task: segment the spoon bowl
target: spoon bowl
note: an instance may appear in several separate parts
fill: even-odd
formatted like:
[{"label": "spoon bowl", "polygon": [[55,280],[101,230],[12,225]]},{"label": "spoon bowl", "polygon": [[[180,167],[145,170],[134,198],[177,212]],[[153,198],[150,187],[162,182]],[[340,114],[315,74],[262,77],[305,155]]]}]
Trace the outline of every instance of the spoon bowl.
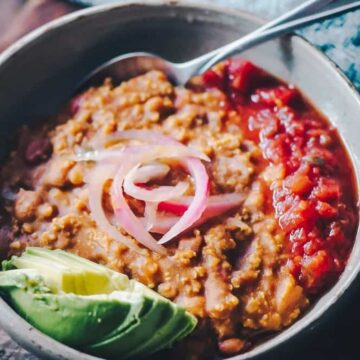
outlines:
[{"label": "spoon bowl", "polygon": [[87,89],[89,86],[100,85],[105,78],[111,78],[116,84],[152,70],[156,70],[163,71],[173,83],[181,83],[182,79],[179,76],[178,69],[179,65],[172,62],[168,61],[161,57],[154,54],[143,52],[132,52],[117,57],[105,63],[92,72],[84,81],[81,85],[81,89]]}]

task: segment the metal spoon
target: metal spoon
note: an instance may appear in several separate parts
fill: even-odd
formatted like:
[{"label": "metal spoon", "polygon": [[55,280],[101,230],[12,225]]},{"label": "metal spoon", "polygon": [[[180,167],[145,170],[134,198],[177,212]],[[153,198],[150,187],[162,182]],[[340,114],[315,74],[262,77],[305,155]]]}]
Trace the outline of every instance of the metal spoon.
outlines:
[{"label": "metal spoon", "polygon": [[331,2],[333,0],[310,0],[282,16],[262,26],[256,30],[237,40],[216,50],[184,63],[173,63],[153,54],[141,52],[135,52],[122,55],[113,59],[94,70],[84,81],[81,85],[81,89],[101,83],[105,78],[110,77],[116,82],[122,81],[141,74],[151,70],[161,70],[165,72],[174,84],[184,84],[194,75],[204,72],[219,61],[274,38],[290,32],[293,30],[322,19],[327,18],[348,11],[360,8],[360,1],[355,2],[329,10],[292,20],[297,17],[310,13],[323,6]]}]

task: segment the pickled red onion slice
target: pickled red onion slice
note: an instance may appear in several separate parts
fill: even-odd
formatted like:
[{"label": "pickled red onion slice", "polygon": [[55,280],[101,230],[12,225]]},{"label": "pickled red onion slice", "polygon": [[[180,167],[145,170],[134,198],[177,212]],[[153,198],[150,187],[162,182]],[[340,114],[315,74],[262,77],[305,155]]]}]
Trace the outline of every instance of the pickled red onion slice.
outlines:
[{"label": "pickled red onion slice", "polygon": [[[180,218],[178,222],[172,226],[169,230],[159,241],[160,244],[163,244],[176,236],[191,226],[201,217],[206,205],[206,200],[209,195],[209,180],[208,175],[204,166],[198,159],[191,158],[184,160],[184,164],[187,168],[194,179],[195,183],[195,194],[191,203]],[[120,131],[113,135],[115,137],[125,139],[138,139],[147,142],[167,145],[170,144],[186,147],[185,145],[170,137],[150,131],[144,130],[130,130],[126,131]],[[200,152],[201,156],[197,156],[201,159],[209,161],[208,157]]]},{"label": "pickled red onion slice", "polygon": [[[241,205],[244,201],[245,197],[239,194],[234,193],[232,194],[224,194],[211,196],[209,197],[204,211],[199,220],[194,223],[191,227],[198,226],[204,223],[208,220],[217,216],[219,216]],[[169,215],[171,216],[158,216],[151,222],[153,225],[147,229],[151,232],[162,234],[166,233],[179,219],[179,216]],[[178,215],[180,211],[185,212],[191,202],[191,197],[185,196],[184,197],[164,203],[159,203],[158,210],[166,211]],[[145,212],[144,223],[151,223],[147,218],[147,215]]]},{"label": "pickled red onion slice", "polygon": [[[198,220],[205,208],[209,191],[209,180],[208,175],[204,166],[199,159],[190,158],[183,161],[186,167],[194,179],[195,185],[195,194],[193,200],[188,208],[176,224],[170,228],[168,233],[163,236],[158,243],[146,230],[141,220],[137,218],[128,205],[123,193],[123,185],[126,175],[133,166],[129,161],[121,165],[114,179],[111,190],[115,215],[122,227],[133,237],[146,246],[158,252],[163,248],[158,244],[164,244],[185,230]],[[152,161],[158,159],[158,157],[173,157],[170,153],[160,155],[155,151],[151,151],[141,156],[134,156],[133,161],[140,164],[144,161]]]},{"label": "pickled red onion slice", "polygon": [[[110,224],[102,207],[102,195],[105,182],[108,178],[114,177],[111,189],[111,195],[115,217],[124,230],[142,244],[152,250],[165,255],[167,250],[161,245],[169,241],[195,224],[200,220],[207,205],[209,194],[209,179],[205,167],[198,158],[209,160],[205,155],[198,151],[190,148],[168,137],[148,131],[133,130],[116,133],[117,138],[132,138],[151,143],[146,145],[127,145],[120,149],[109,149],[90,152],[77,155],[77,160],[87,160],[99,161],[108,166],[112,171],[105,175],[100,173],[93,177],[103,179],[95,182],[90,179],[90,184],[101,184],[101,187],[90,186],[90,192],[94,191],[91,202],[92,214],[99,226],[109,233],[113,237],[118,239],[123,237],[115,227]],[[194,196],[189,200],[183,213],[169,228],[158,243],[147,230],[156,226],[156,212],[159,203],[175,198],[181,198],[181,194],[185,192],[188,184],[180,182],[175,186],[163,186],[153,189],[146,189],[136,185],[137,181],[147,182],[157,176],[165,176],[169,170],[165,164],[152,165],[147,163],[164,158],[173,158],[185,167],[194,180],[195,192]],[[124,190],[128,195],[146,202],[145,214],[146,228],[143,224],[144,220],[136,216],[125,199]],[[130,240],[124,237],[128,246],[133,245]],[[98,202],[97,208],[94,202]]]},{"label": "pickled red onion slice", "polygon": [[103,189],[106,181],[113,178],[113,177],[116,172],[117,166],[113,164],[109,164],[105,165],[96,166],[88,175],[89,195],[89,206],[92,218],[96,223],[99,228],[106,233],[116,240],[126,245],[130,248],[139,253],[141,253],[141,249],[133,242],[128,238],[120,233],[116,227],[111,224],[107,218],[102,204],[103,194]]},{"label": "pickled red onion slice", "polygon": [[129,165],[125,163],[121,165],[116,173],[111,189],[111,192],[115,215],[121,226],[125,229],[127,233],[135,238],[139,242],[150,249],[161,254],[166,254],[166,249],[158,243],[146,229],[141,221],[133,212],[129,206],[124,196],[122,187],[124,179],[129,170]]},{"label": "pickled red onion slice", "polygon": [[137,169],[135,178],[134,179],[136,183],[141,183],[145,184],[151,180],[164,178],[169,172],[170,171],[170,167],[166,164],[161,163],[159,162],[155,162],[157,163],[152,163],[143,165]]},{"label": "pickled red onion slice", "polygon": [[199,152],[176,142],[169,143],[161,145],[150,144],[152,145],[134,145],[124,146],[123,148],[110,150],[106,149],[82,152],[79,152],[72,158],[77,161],[95,161],[99,162],[108,161],[114,161],[119,160],[126,156],[125,160],[131,160],[135,156],[140,155],[144,164],[153,160],[155,151],[158,159],[163,158],[178,158],[180,159],[188,157],[200,157]]},{"label": "pickled red onion slice", "polygon": [[186,203],[176,202],[178,201],[174,200],[163,201],[159,203],[158,208],[159,211],[164,211],[178,216],[182,216],[188,208],[191,200],[190,196],[190,201]]},{"label": "pickled red onion slice", "polygon": [[[143,223],[151,233],[162,234],[164,234],[179,221],[180,217],[178,216],[170,215],[172,216],[159,216],[159,215],[151,222],[146,213],[144,213],[144,217],[140,219]],[[148,225],[151,224],[151,226]]]},{"label": "pickled red onion slice", "polygon": [[150,202],[146,202],[145,206],[144,215],[144,224],[147,231],[148,231],[152,228],[153,228],[157,220],[157,211],[158,203]]},{"label": "pickled red onion slice", "polygon": [[[148,189],[137,186],[136,183],[140,183],[145,178],[137,176],[137,172],[141,169],[140,165],[137,165],[127,173],[126,177],[125,177],[123,186],[126,193],[134,198],[139,200],[146,201],[156,202],[165,201],[170,199],[175,198],[184,194],[188,187],[188,182],[180,182],[174,186],[160,186],[154,189]],[[150,177],[147,181],[151,180]]]},{"label": "pickled red onion slice", "polygon": [[190,158],[183,161],[194,180],[195,186],[195,193],[192,201],[188,208],[180,218],[178,222],[172,226],[166,234],[159,240],[159,244],[163,244],[167,242],[194,224],[201,216],[205,209],[209,193],[210,186],[209,182],[209,178],[206,170],[204,166],[199,159]]},{"label": "pickled red onion slice", "polygon": [[[245,200],[244,195],[236,193],[225,194],[215,195],[209,196],[206,207],[206,211],[209,212],[215,216],[239,205]],[[158,206],[158,210],[168,212],[177,215],[182,215],[186,210],[190,204],[192,200],[192,196],[181,196],[183,197],[176,198],[166,201],[160,202]]]},{"label": "pickled red onion slice", "polygon": [[175,144],[179,146],[187,149],[192,152],[192,157],[198,158],[205,161],[210,161],[209,157],[202,152],[198,150],[191,147],[187,146],[176,140],[168,136],[163,135],[149,130],[137,130],[129,130],[119,131],[112,134],[107,137],[114,141],[115,140],[122,140],[131,139],[140,140],[144,142],[156,144]]}]

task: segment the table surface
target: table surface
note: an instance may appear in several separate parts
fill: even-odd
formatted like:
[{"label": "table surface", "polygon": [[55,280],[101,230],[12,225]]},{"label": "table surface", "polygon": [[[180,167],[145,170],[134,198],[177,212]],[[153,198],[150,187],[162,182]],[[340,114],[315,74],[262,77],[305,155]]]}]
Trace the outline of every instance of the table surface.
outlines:
[{"label": "table surface", "polygon": [[[358,304],[360,297],[360,286],[356,285],[351,294],[347,295],[340,306],[314,331],[306,335],[289,346],[282,349],[270,357],[279,360],[283,359],[332,360],[355,360],[360,359],[358,323],[360,325],[360,310]],[[14,41],[38,26],[60,16],[78,9],[75,5],[71,5],[59,0],[0,0],[0,52]],[[0,327],[0,360],[37,360],[38,358],[28,353],[10,339]],[[248,10],[267,15],[267,5],[269,4],[274,14],[286,2],[288,7],[302,0],[255,0],[251,2],[240,0],[227,0],[239,7],[243,4]],[[360,34],[360,16],[355,23]],[[355,65],[355,69],[360,66],[359,56]],[[360,46],[354,50],[360,52]],[[270,360],[269,355],[265,359]],[[213,0],[219,2],[223,0]]]}]

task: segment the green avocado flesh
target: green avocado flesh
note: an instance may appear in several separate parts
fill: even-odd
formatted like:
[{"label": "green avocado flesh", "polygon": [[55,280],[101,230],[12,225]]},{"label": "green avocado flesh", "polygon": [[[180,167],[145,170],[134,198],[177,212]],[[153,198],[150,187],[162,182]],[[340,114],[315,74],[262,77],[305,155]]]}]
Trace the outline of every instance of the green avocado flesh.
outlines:
[{"label": "green avocado flesh", "polygon": [[[103,293],[109,293],[116,290],[126,290],[129,286],[129,281],[128,277],[97,264],[72,254],[59,250],[52,251],[41,248],[29,248],[20,258],[14,258],[13,263],[17,268],[31,268],[41,270],[45,263],[50,263],[65,270],[64,274],[58,271],[50,271],[43,275],[48,283],[53,283],[58,286],[65,292],[72,292],[81,295],[89,295]],[[63,284],[59,284],[56,277],[65,275]],[[77,286],[71,291],[65,290],[70,286]],[[69,276],[75,281],[71,282],[67,282]],[[40,262],[36,259],[43,258]],[[52,277],[55,274],[55,278]]]},{"label": "green avocado flesh", "polygon": [[193,331],[197,323],[196,318],[175,304],[135,280],[129,280],[127,276],[116,272],[105,267],[64,251],[39,248],[28,248],[19,258],[15,256],[3,263],[4,271],[0,272],[0,292],[19,314],[35,327],[52,338],[71,346],[104,358],[136,359],[145,357],[157,351],[170,347]]},{"label": "green avocado flesh", "polygon": [[149,302],[149,306],[139,318],[137,322],[134,323],[124,331],[116,333],[112,336],[108,337],[105,341],[95,344],[89,348],[90,352],[96,355],[105,355],[108,357],[114,357],[118,354],[127,354],[137,347],[141,345],[156,333],[157,329],[161,326],[165,319],[172,315],[171,306],[166,302],[160,300]]},{"label": "green avocado flesh", "polygon": [[[150,353],[150,354],[166,348],[170,348],[174,343],[184,338],[185,336],[193,331],[197,323],[196,317],[190,317],[184,316],[185,310],[179,307],[173,306],[172,315],[164,319],[163,323],[158,328],[154,336],[150,337],[140,346],[135,348],[124,356],[124,359],[139,358],[144,357],[143,354]],[[179,329],[183,329],[180,332]]]}]

